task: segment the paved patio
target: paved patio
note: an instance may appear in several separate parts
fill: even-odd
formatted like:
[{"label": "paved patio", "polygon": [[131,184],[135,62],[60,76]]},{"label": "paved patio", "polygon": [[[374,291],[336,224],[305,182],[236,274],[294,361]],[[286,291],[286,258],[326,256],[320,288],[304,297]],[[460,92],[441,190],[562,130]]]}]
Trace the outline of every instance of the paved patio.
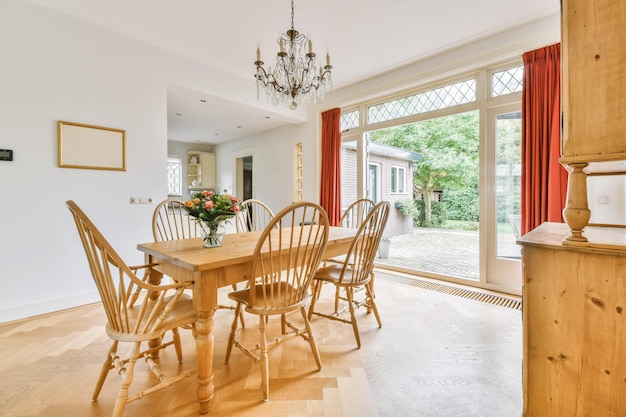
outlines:
[{"label": "paved patio", "polygon": [[[392,237],[388,259],[377,258],[376,263],[384,265],[389,265],[475,280],[479,280],[479,237],[478,232],[429,228],[415,228],[412,234],[403,235]],[[515,242],[514,234],[501,234],[497,237],[500,243],[500,255],[508,257],[519,257],[520,248]]]}]

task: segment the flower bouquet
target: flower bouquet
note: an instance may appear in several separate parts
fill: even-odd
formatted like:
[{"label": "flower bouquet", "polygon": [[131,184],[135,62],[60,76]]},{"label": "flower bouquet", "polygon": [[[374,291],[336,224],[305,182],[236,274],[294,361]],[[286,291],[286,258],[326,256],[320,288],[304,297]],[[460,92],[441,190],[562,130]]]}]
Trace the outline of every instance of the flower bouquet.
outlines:
[{"label": "flower bouquet", "polygon": [[221,223],[235,216],[241,209],[237,198],[228,194],[219,194],[209,190],[205,190],[192,195],[192,199],[185,202],[185,209],[189,215],[195,218],[202,228],[202,235],[205,247],[212,247],[221,246],[221,242],[225,233],[225,228]]}]

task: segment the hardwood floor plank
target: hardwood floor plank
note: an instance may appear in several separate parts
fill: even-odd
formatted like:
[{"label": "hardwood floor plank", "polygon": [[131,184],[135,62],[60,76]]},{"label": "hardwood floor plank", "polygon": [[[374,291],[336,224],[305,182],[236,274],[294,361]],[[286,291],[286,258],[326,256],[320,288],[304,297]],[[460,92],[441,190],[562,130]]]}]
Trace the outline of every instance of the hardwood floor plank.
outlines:
[{"label": "hardwood floor plank", "polygon": [[[229,365],[223,363],[233,312],[219,309],[215,316],[215,404],[208,416],[292,417],[296,416],[465,417],[512,417],[521,415],[522,401],[521,374],[522,337],[520,311],[387,280],[379,273],[376,280],[376,293],[383,326],[379,328],[373,315],[358,311],[359,326],[363,347],[357,350],[351,326],[317,317],[311,320],[320,350],[323,368],[319,372],[307,343],[299,338],[290,339],[270,351],[270,402],[262,402],[259,366],[234,349]],[[91,394],[103,359],[110,345],[103,326],[105,318],[100,305],[97,304],[0,326],[0,417],[98,417],[111,415],[120,382],[116,375],[109,375],[97,402],[91,402]],[[193,377],[127,406],[125,416],[199,416],[195,393],[196,381]],[[173,349],[161,352],[160,365],[166,373],[178,373],[196,366],[195,345],[190,331],[182,331],[184,364],[177,363]],[[131,391],[150,385],[155,377],[139,362]],[[258,324],[253,316],[246,316],[245,341],[258,342]],[[319,306],[332,309],[332,293],[325,290]],[[273,321],[268,331],[279,332],[278,322]]]}]

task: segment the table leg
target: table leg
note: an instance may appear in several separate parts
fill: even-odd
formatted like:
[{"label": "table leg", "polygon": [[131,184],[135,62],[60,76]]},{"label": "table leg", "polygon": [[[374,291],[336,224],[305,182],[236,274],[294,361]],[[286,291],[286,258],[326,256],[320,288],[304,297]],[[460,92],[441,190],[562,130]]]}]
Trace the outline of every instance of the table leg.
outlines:
[{"label": "table leg", "polygon": [[196,332],[197,332],[196,342],[198,369],[197,381],[198,379],[197,394],[200,407],[200,413],[205,414],[209,412],[214,394],[214,380],[213,365],[214,343],[214,313],[217,302],[218,282],[219,272],[212,270],[197,273],[194,277],[193,298],[194,306],[197,312]]},{"label": "table leg", "polygon": [[[163,274],[159,271],[152,269],[149,278],[149,283],[156,286],[160,285],[163,277]],[[148,346],[151,348],[155,348],[162,344],[162,337],[157,339],[153,339],[148,341]],[[160,356],[160,349],[156,350],[150,355],[153,360],[158,360]],[[145,257],[145,264],[149,264],[154,261],[151,256],[147,255]],[[158,296],[152,293],[151,298],[154,302]]]},{"label": "table leg", "polygon": [[197,338],[196,341],[198,369],[198,379],[197,395],[200,405],[200,413],[205,414],[209,412],[214,393],[213,355],[214,347],[214,340],[213,329],[214,325],[213,316],[213,309],[210,311],[204,311],[198,312],[198,319],[196,323]]}]

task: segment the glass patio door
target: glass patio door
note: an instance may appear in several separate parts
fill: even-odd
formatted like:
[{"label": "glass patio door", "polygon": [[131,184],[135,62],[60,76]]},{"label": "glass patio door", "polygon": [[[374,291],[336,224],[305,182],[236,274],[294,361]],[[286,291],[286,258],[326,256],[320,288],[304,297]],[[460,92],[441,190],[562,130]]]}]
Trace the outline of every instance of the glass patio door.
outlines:
[{"label": "glass patio door", "polygon": [[521,190],[521,111],[519,103],[487,109],[486,173],[486,187],[490,192],[486,192],[486,220],[481,226],[486,238],[486,275],[487,283],[515,288],[519,288],[521,284],[521,251],[515,240],[519,237]]}]

